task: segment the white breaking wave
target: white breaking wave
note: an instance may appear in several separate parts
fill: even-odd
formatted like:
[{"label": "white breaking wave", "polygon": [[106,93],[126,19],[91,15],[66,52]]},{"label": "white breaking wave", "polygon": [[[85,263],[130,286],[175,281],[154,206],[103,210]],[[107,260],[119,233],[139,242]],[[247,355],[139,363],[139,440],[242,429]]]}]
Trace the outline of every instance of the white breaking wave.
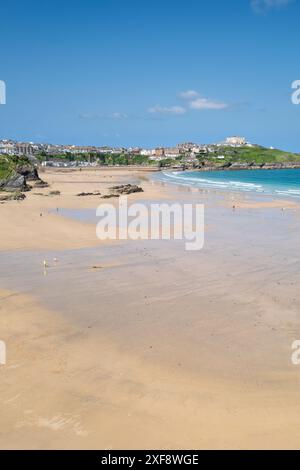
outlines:
[{"label": "white breaking wave", "polygon": [[292,197],[300,197],[300,189],[298,190],[293,188],[281,189],[275,189],[274,185],[266,183],[265,185],[256,183],[228,180],[220,180],[198,177],[199,173],[198,172],[197,177],[189,176],[190,174],[179,171],[175,171],[173,172],[167,172],[161,173],[158,179],[170,183],[202,188],[209,189],[215,189],[237,191],[250,192],[250,191],[259,193],[274,194]]},{"label": "white breaking wave", "polygon": [[240,181],[226,181],[203,178],[188,177],[181,172],[165,172],[160,179],[170,182],[174,182],[179,183],[190,186],[191,185],[201,187],[210,187],[222,189],[230,188],[234,189],[253,190],[263,190],[263,187],[264,186],[252,183],[247,183]]},{"label": "white breaking wave", "polygon": [[276,194],[288,196],[293,197],[300,197],[300,190],[295,190],[290,189],[286,190],[275,190]]}]

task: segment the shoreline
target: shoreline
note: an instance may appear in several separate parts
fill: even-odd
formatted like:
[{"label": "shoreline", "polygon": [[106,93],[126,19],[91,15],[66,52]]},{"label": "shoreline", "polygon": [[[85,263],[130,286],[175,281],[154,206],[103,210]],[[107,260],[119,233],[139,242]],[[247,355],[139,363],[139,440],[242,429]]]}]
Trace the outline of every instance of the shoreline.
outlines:
[{"label": "shoreline", "polygon": [[159,175],[154,175],[152,180],[161,181],[170,185],[175,185],[185,187],[191,190],[208,191],[223,194],[244,194],[254,199],[261,198],[261,199],[270,198],[284,202],[286,201],[295,201],[299,200],[300,194],[300,187],[295,186],[295,181],[293,180],[289,183],[277,181],[275,177],[271,180],[266,177],[261,179],[255,174],[256,169],[248,171],[253,171],[252,176],[245,179],[240,174],[245,172],[240,170],[239,176],[235,179],[233,175],[231,180],[225,177],[226,172],[222,169],[209,171],[217,176],[210,178],[210,174],[206,179],[196,178],[195,175],[203,172],[196,170],[188,170],[182,171],[178,170],[164,171]]},{"label": "shoreline", "polygon": [[[226,166],[217,166],[198,168],[193,169],[193,171],[198,171],[202,172],[211,171],[226,171],[259,170],[271,170],[294,169],[300,169],[300,162],[297,164],[293,163],[289,164],[280,163],[276,164],[267,164],[257,165],[247,164],[233,165],[228,167]],[[189,171],[190,170],[184,170]]]},{"label": "shoreline", "polygon": [[103,166],[99,165],[95,166],[77,167],[57,167],[51,166],[43,167],[39,166],[39,171],[44,169],[51,170],[51,169],[64,172],[73,171],[93,171],[97,170],[110,171],[126,170],[150,172],[154,173],[163,171],[165,169],[177,169],[185,165],[186,167],[183,171],[197,171],[201,172],[212,171],[230,171],[253,170],[270,170],[293,169],[300,169],[300,162],[298,163],[277,163],[271,164],[265,163],[260,165],[248,164],[232,164],[228,166],[217,165],[213,166],[194,167],[188,163],[184,163],[180,165],[163,167],[144,165],[107,165]]}]

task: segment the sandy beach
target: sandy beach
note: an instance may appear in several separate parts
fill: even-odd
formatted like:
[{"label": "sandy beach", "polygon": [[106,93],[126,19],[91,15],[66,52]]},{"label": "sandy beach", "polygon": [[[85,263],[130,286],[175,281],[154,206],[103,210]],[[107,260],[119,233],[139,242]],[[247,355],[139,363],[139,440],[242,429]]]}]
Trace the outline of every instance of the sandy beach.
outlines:
[{"label": "sandy beach", "polygon": [[[22,202],[12,201],[0,205],[0,339],[7,344],[7,364],[0,367],[0,449],[175,449],[229,449],[300,448],[300,368],[291,363],[292,342],[300,337],[299,296],[299,252],[300,204],[294,201],[247,195],[196,190],[154,181],[150,171],[106,168],[80,171],[48,169],[40,175],[50,188],[33,189]],[[205,245],[199,252],[186,252],[182,241],[98,241],[95,231],[95,209],[104,200],[97,196],[79,197],[77,193],[98,191],[103,195],[107,194],[110,186],[124,183],[139,184],[145,192],[129,195],[131,201],[197,202],[205,204]],[[49,191],[60,191],[60,195],[50,196]],[[108,199],[111,204],[118,204],[118,199]],[[49,267],[44,271],[44,259]]]}]

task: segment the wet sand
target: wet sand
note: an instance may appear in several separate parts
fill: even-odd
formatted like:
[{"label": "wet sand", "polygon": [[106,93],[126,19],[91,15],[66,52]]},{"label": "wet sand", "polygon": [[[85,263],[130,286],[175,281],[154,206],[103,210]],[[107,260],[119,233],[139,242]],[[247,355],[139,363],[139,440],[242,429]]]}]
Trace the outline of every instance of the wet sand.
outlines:
[{"label": "wet sand", "polygon": [[[61,190],[61,196],[51,197],[31,195],[22,203],[13,202],[0,206],[1,235],[0,296],[0,338],[7,343],[7,365],[0,367],[1,417],[0,448],[131,448],[210,448],[300,448],[300,368],[291,364],[291,343],[300,337],[298,236],[300,225],[300,207],[279,201],[259,200],[247,196],[196,191],[150,183],[146,174],[121,170],[114,172],[47,173],[41,176],[52,184],[50,190]],[[187,253],[181,241],[131,241],[119,243],[100,243],[95,237],[95,222],[87,211],[96,208],[95,197],[80,198],[73,195],[81,191],[107,190],[107,186],[127,181],[140,183],[146,192],[131,196],[133,200],[193,201],[205,203],[207,229],[204,250]],[[55,214],[56,206],[74,212]],[[50,264],[45,274],[43,267],[43,259]],[[82,214],[88,214],[86,222],[82,222]]]},{"label": "wet sand", "polygon": [[[143,186],[147,188],[147,194],[152,198],[159,198],[159,193],[148,181],[148,172],[141,171],[117,169],[89,170],[62,170],[58,171],[48,169],[46,173],[41,173],[41,178],[49,183],[49,188],[35,188],[30,192],[26,194],[26,198],[23,202],[12,201],[0,205],[0,223],[1,227],[0,236],[0,246],[1,250],[40,249],[78,248],[97,245],[98,241],[95,236],[95,225],[80,224],[74,221],[58,217],[60,208],[91,208],[95,209],[100,203],[107,202],[99,196],[76,197],[80,192],[89,192],[100,191],[102,196],[109,192],[109,187],[117,184],[143,182]],[[50,191],[61,191],[59,196],[49,196]],[[109,199],[109,204],[118,204],[118,199]],[[162,188],[160,192],[164,192],[167,198],[167,190]],[[138,197],[133,194],[129,198],[133,200]]]}]

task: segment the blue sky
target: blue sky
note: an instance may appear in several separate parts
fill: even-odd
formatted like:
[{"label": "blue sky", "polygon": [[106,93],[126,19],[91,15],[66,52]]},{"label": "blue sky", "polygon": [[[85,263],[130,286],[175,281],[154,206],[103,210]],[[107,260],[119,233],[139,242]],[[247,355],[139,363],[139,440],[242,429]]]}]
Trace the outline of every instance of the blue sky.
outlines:
[{"label": "blue sky", "polygon": [[188,0],[184,1],[86,0],[11,1],[1,5],[0,49],[1,53],[0,79],[7,83],[7,105],[0,105],[0,138],[11,138],[44,142],[145,147],[160,145],[174,145],[181,141],[216,142],[231,134],[243,135],[254,142],[300,152],[300,107],[291,103],[291,83],[300,77],[298,53],[300,0]]}]

